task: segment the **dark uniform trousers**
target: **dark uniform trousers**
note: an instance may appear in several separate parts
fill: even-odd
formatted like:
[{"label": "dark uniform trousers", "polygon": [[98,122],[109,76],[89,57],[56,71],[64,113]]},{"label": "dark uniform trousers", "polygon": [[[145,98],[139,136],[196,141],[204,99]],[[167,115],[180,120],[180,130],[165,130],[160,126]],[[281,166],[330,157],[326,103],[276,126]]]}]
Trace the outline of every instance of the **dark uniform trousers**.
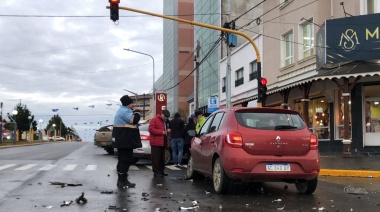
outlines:
[{"label": "dark uniform trousers", "polygon": [[160,174],[164,173],[165,165],[165,147],[163,146],[151,146],[151,153],[152,169],[154,173]]},{"label": "dark uniform trousers", "polygon": [[124,174],[128,173],[129,168],[133,161],[133,149],[131,148],[118,148],[118,157],[117,170],[118,174]]}]

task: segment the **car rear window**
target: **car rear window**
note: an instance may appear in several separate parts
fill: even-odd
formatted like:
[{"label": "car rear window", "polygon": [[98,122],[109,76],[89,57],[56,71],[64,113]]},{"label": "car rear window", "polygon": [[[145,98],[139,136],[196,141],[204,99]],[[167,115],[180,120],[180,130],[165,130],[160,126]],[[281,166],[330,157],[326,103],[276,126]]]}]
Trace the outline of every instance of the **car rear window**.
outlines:
[{"label": "car rear window", "polygon": [[239,125],[249,128],[261,129],[274,130],[291,130],[304,129],[306,125],[303,120],[299,114],[277,113],[268,113],[244,111],[238,111],[234,113]]},{"label": "car rear window", "polygon": [[144,131],[148,131],[149,125],[150,124],[144,124],[139,126],[139,130]]}]

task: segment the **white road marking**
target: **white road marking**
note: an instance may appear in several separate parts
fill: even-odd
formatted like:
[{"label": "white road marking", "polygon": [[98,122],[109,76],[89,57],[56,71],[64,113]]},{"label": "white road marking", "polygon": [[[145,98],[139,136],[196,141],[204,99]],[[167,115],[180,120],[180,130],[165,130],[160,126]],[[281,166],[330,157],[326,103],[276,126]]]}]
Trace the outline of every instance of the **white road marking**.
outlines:
[{"label": "white road marking", "polygon": [[133,165],[131,165],[129,169],[129,170],[134,171],[139,171],[140,170],[137,166]]},{"label": "white road marking", "polygon": [[152,166],[145,166],[149,169],[152,170]]},{"label": "white road marking", "polygon": [[97,169],[97,165],[87,165],[86,169],[84,170],[89,171],[93,171]]},{"label": "white road marking", "polygon": [[0,170],[6,169],[17,165],[18,164],[9,164],[1,166],[0,165]]},{"label": "white road marking", "polygon": [[66,166],[63,170],[67,171],[71,171],[75,169],[77,166],[78,165],[66,165]]},{"label": "white road marking", "polygon": [[181,169],[173,165],[169,165],[165,167],[171,170],[181,170]]},{"label": "white road marking", "polygon": [[37,164],[30,164],[23,166],[16,169],[14,169],[19,171],[20,169],[21,171],[29,169],[35,166],[37,166]]},{"label": "white road marking", "polygon": [[53,164],[49,164],[47,165],[46,165],[38,170],[50,170],[54,168],[55,167],[57,166]]}]

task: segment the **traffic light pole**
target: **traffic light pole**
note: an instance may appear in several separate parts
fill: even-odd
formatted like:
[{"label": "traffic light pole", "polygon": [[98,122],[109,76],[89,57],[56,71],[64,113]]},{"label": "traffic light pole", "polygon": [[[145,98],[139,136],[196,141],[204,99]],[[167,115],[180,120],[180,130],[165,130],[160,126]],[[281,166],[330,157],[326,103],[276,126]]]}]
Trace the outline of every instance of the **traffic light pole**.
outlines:
[{"label": "traffic light pole", "polygon": [[[261,62],[259,50],[257,46],[253,40],[246,34],[242,32],[226,28],[219,27],[212,25],[202,23],[173,17],[149,12],[132,8],[119,6],[119,9],[124,10],[130,11],[134,12],[162,18],[185,23],[193,25],[202,27],[216,30],[221,31],[228,33],[239,35],[245,38],[250,42],[254,49],[256,54],[257,67],[258,75],[258,84],[257,88],[258,92],[258,96],[259,98],[259,93],[260,91],[259,86],[261,78]],[[260,100],[257,101],[259,107],[261,107],[262,106]],[[110,9],[110,6],[106,6],[107,9]],[[232,88],[228,88],[226,89],[230,89]]]}]

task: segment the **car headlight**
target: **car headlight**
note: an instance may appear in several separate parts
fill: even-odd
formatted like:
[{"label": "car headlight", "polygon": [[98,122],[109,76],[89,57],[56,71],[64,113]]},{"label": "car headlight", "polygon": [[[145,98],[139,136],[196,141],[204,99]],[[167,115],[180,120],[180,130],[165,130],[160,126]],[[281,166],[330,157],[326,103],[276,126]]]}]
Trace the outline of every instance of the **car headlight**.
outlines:
[{"label": "car headlight", "polygon": [[8,135],[8,136],[5,137],[8,139],[10,139],[12,137]]}]

